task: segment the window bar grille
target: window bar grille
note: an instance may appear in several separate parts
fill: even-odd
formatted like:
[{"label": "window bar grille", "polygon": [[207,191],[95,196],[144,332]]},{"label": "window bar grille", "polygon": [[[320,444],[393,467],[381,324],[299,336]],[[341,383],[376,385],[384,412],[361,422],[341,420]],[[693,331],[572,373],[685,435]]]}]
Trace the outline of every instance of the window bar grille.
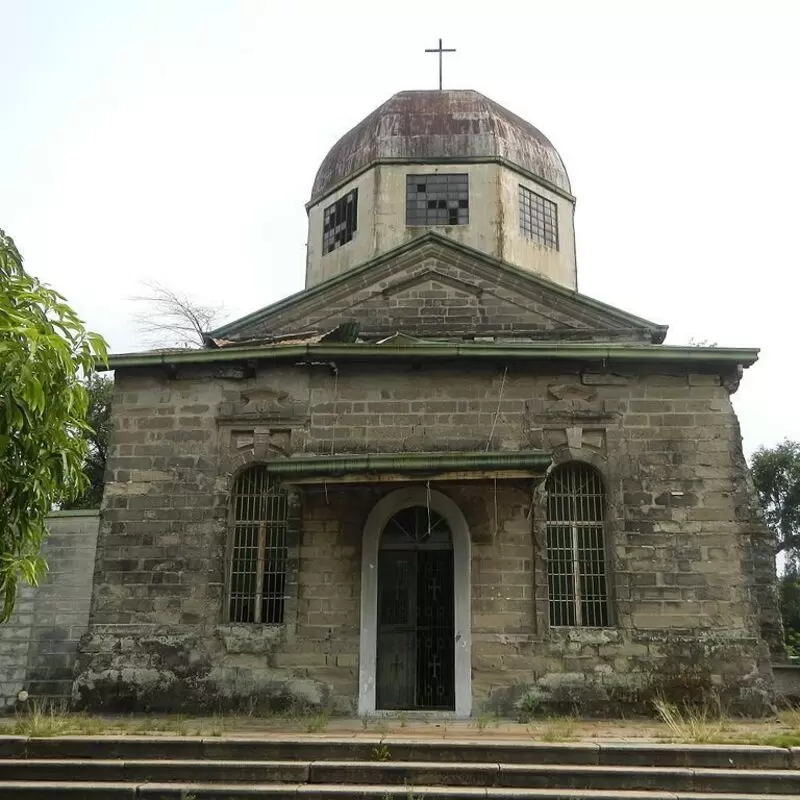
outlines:
[{"label": "window bar grille", "polygon": [[550,624],[554,626],[579,626],[600,627],[608,624],[608,602],[606,580],[604,533],[605,494],[600,477],[592,467],[582,464],[567,464],[556,469],[548,480],[548,504],[547,535],[548,577]]},{"label": "window bar grille", "polygon": [[265,466],[254,466],[241,473],[234,487],[232,531],[233,535],[229,581],[229,618],[231,622],[278,623],[283,621],[287,561],[286,538],[288,507],[285,493],[271,483]]},{"label": "window bar grille", "polygon": [[406,175],[406,224],[410,226],[437,225],[469,225],[469,175],[465,173]]},{"label": "window bar grille", "polygon": [[520,184],[519,189],[520,211],[520,228],[524,236],[555,250],[559,250],[558,227],[558,210],[556,204]]},{"label": "window bar grille", "polygon": [[256,594],[255,617],[254,622],[259,623],[261,619],[262,604],[259,599],[263,597],[264,583],[265,557],[266,545],[265,539],[266,537],[266,525],[263,521],[259,526],[258,557],[257,561],[256,582]]},{"label": "window bar grille", "polygon": [[[579,565],[580,561],[580,557],[578,544],[577,529],[574,524],[571,528],[572,549],[573,557],[573,585],[575,588],[575,624],[581,627],[582,621],[580,595],[581,578]],[[573,501],[577,498],[572,497]]]}]

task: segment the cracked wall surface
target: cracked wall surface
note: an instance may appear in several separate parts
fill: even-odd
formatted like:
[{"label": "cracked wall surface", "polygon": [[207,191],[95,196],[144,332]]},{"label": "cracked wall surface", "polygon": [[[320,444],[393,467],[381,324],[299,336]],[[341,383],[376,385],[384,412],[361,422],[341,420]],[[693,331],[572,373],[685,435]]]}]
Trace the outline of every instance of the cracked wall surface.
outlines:
[{"label": "cracked wall surface", "polygon": [[608,489],[607,546],[610,569],[611,625],[603,629],[549,628],[542,482],[529,479],[441,481],[434,486],[455,501],[466,517],[472,541],[472,662],[474,707],[510,710],[532,691],[553,708],[645,708],[656,693],[685,697],[714,689],[736,708],[757,712],[769,702],[771,683],[770,651],[781,647],[770,539],[754,510],[727,375],[670,368],[609,370],[510,366],[508,371],[478,364],[458,369],[441,364],[400,368],[350,363],[255,367],[184,366],[172,371],[120,370],[115,390],[114,423],[89,629],[82,642],[73,697],[78,706],[115,709],[279,708],[328,706],[352,712],[357,698],[361,545],[364,523],[375,502],[400,484],[311,485],[291,489],[288,595],[283,626],[226,625],[224,614],[227,501],[236,470],[261,459],[305,454],[546,449],[557,463],[576,458],[596,465]]}]

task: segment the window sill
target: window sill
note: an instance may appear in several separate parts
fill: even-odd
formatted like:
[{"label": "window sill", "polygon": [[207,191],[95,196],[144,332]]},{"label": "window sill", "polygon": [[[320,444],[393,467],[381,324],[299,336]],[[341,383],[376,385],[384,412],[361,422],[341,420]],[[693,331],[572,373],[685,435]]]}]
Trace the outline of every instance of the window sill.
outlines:
[{"label": "window sill", "polygon": [[216,631],[221,640],[227,654],[245,654],[268,655],[274,652],[284,641],[285,624],[239,623],[228,623],[218,625]]},{"label": "window sill", "polygon": [[597,627],[561,626],[557,627],[551,626],[549,629],[551,639],[556,640],[581,643],[582,644],[603,644],[612,643],[620,641],[620,632],[618,628],[609,626],[603,627]]}]

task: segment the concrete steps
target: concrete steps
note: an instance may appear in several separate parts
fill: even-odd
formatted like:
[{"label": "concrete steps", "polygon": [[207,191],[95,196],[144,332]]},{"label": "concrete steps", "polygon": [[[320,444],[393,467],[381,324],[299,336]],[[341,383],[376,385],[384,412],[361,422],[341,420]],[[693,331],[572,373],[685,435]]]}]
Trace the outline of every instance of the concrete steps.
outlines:
[{"label": "concrete steps", "polygon": [[107,759],[136,760],[140,759],[280,761],[376,761],[376,751],[385,750],[389,761],[548,764],[614,766],[678,766],[695,768],[772,769],[800,769],[800,749],[742,745],[686,745],[606,742],[548,743],[529,741],[480,739],[414,739],[371,737],[346,738],[320,737],[279,738],[144,736],[70,736],[46,738],[0,736],[0,758]]},{"label": "concrete steps", "polygon": [[344,797],[401,800],[416,798],[538,798],[542,800],[601,800],[606,797],[633,800],[768,800],[800,797],[800,748],[607,744],[554,744],[482,740],[416,740],[361,738],[236,739],[180,737],[64,737],[45,739],[0,736],[0,798],[84,797],[90,800],[109,798],[258,798],[319,800]]},{"label": "concrete steps", "polygon": [[646,792],[518,789],[419,787],[349,786],[335,785],[262,785],[258,784],[210,785],[191,783],[144,784],[140,785],[119,783],[104,784],[75,782],[68,784],[57,782],[12,782],[0,781],[1,796],[10,800],[53,800],[62,798],[94,800],[255,800],[262,797],[271,800],[334,800],[362,798],[373,800],[467,800],[573,800],[786,800],[790,795],[756,794],[743,794],[673,793],[655,790]]},{"label": "concrete steps", "polygon": [[749,795],[768,794],[800,797],[800,771],[780,770],[737,770],[673,767],[605,767],[601,766],[445,763],[429,762],[296,762],[252,761],[94,760],[8,759],[0,763],[0,776],[7,781],[26,781],[142,784],[192,781],[201,784],[272,784],[424,787],[471,787],[512,789],[662,791],[673,793],[744,793]]}]

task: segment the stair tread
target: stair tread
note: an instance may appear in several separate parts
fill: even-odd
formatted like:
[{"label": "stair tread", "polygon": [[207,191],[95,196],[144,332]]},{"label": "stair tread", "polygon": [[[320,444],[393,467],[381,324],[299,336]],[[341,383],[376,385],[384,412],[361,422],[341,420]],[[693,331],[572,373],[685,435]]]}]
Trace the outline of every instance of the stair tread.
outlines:
[{"label": "stair tread", "polygon": [[[513,739],[455,739],[425,738],[419,739],[390,736],[321,737],[285,737],[281,738],[240,735],[218,736],[199,736],[112,734],[108,735],[74,735],[47,737],[47,741],[86,741],[136,744],[158,742],[166,744],[199,744],[205,742],[231,744],[260,745],[265,747],[290,745],[303,746],[372,746],[379,744],[420,747],[433,749],[445,747],[493,749],[497,748],[570,750],[583,749],[592,750],[639,749],[643,750],[716,752],[731,751],[770,751],[792,749],[765,745],[730,743],[707,744],[634,741],[591,741],[549,742]],[[40,737],[0,734],[0,742],[16,742],[41,741]]]},{"label": "stair tread", "polygon": [[323,767],[327,769],[350,769],[399,770],[408,769],[438,771],[450,769],[458,771],[478,771],[496,770],[512,772],[554,772],[577,773],[586,772],[599,773],[656,774],[737,775],[747,774],[800,778],[800,770],[787,769],[767,769],[716,767],[701,767],[661,765],[652,766],[622,765],[509,763],[490,761],[481,762],[378,760],[323,760],[221,759],[213,758],[191,759],[147,758],[6,758],[0,759],[0,765],[28,765],[32,768],[36,765],[53,765],[81,767],[90,765],[95,767],[133,765],[149,766],[198,767],[250,768],[256,766],[267,768]]},{"label": "stair tread", "polygon": [[[68,787],[72,791],[89,791],[93,789],[114,790],[131,792],[135,789],[146,789],[150,792],[165,791],[198,793],[198,800],[206,793],[220,792],[249,793],[255,797],[294,793],[299,797],[308,794],[326,793],[333,797],[372,797],[381,800],[387,796],[404,800],[408,795],[407,787],[366,784],[343,785],[339,784],[254,784],[178,783],[102,782],[71,781],[67,783],[58,781],[0,781],[0,797],[7,792],[33,789],[61,791]],[[570,789],[525,789],[458,787],[416,786],[410,789],[415,797],[438,796],[442,797],[479,798],[547,800],[569,797],[573,800],[787,800],[788,795],[673,792],[657,790],[637,790],[633,791]]]}]

